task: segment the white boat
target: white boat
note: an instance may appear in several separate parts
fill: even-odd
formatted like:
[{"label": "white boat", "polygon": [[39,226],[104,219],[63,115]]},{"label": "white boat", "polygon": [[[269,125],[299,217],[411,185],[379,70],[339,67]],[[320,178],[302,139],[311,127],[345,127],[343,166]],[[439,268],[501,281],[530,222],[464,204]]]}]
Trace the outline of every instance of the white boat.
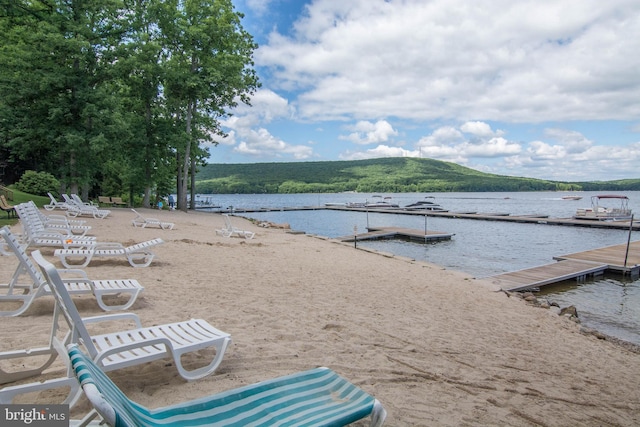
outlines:
[{"label": "white boat", "polygon": [[383,198],[380,196],[373,196],[373,198],[377,198],[378,199],[372,202],[366,202],[364,206],[364,207],[369,208],[399,208],[399,205],[395,203],[391,202],[391,197],[388,196]]},{"label": "white boat", "polygon": [[[405,206],[404,209],[407,210],[419,210],[428,211],[445,212],[449,212],[438,204],[432,201],[426,200],[422,200]],[[425,199],[433,199],[433,197],[429,196]]]},{"label": "white boat", "polygon": [[629,200],[627,196],[621,195],[600,195],[592,196],[591,199],[592,204],[591,208],[579,208],[574,216],[574,219],[584,219],[606,221],[619,221],[630,220],[632,217],[632,211],[628,206]]},{"label": "white boat", "polygon": [[563,200],[581,200],[582,198],[582,196],[572,195],[567,195],[562,197]]}]

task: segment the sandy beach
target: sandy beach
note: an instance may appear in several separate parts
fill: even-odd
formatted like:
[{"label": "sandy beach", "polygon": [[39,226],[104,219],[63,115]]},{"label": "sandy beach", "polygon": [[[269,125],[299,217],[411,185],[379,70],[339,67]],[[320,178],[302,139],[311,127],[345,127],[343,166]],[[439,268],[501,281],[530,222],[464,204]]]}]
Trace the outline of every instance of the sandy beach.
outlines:
[{"label": "sandy beach", "polygon": [[[640,354],[617,344],[580,332],[580,325],[548,310],[529,305],[469,276],[434,265],[358,249],[349,244],[274,228],[262,228],[240,217],[232,217],[235,226],[257,232],[254,239],[226,238],[214,233],[224,222],[219,214],[136,209],[144,215],[175,223],[174,230],[132,227],[133,213],[128,209],[114,209],[106,220],[86,218],[98,240],[131,244],[159,237],[166,242],[156,248],[157,259],[148,268],[132,268],[124,258],[94,260],[85,270],[91,279],[135,278],[146,288],[132,308],[146,326],[201,317],[231,335],[233,341],[215,374],[191,383],[182,379],[169,359],[116,371],[109,374],[131,399],[150,407],[159,407],[317,366],[328,366],[379,399],[388,413],[386,426],[469,426],[480,425],[523,426],[640,426]],[[40,298],[25,315],[2,319],[2,351],[47,345],[54,298]],[[91,295],[73,298],[83,316],[104,315]],[[65,395],[60,391],[50,391],[24,397],[23,402],[49,403]],[[63,376],[66,368],[57,362],[40,379]],[[90,408],[84,398],[71,410],[76,419]],[[208,357],[206,353],[190,356],[188,363],[199,364]],[[43,248],[42,252],[53,262],[53,248]],[[3,273],[9,260],[3,256]],[[19,224],[11,229],[20,233]]]}]

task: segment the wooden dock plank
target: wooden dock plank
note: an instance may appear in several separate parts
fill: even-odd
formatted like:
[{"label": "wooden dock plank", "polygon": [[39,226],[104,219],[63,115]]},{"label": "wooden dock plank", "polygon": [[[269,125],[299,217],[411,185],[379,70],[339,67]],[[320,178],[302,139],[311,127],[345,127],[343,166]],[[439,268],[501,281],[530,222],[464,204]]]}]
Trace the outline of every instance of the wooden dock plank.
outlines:
[{"label": "wooden dock plank", "polygon": [[488,278],[493,283],[499,286],[502,290],[509,291],[517,291],[542,286],[591,274],[603,273],[608,267],[608,264],[576,260],[565,260],[549,264],[522,270],[495,275]]},{"label": "wooden dock plank", "polygon": [[626,266],[625,265],[625,258],[627,246],[626,243],[602,248],[554,257],[557,260],[581,260],[586,261],[607,263],[610,269],[625,272],[633,271],[638,269],[640,265],[640,241],[630,242]]}]

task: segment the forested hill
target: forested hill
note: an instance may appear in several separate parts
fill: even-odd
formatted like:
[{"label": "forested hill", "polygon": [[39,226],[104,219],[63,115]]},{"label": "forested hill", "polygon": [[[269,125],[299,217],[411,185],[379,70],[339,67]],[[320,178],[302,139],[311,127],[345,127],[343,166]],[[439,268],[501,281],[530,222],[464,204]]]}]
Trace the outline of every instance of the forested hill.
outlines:
[{"label": "forested hill", "polygon": [[201,168],[196,177],[196,192],[201,194],[216,193],[306,193],[357,191],[355,192],[389,192],[518,191],[635,190],[640,190],[640,179],[603,182],[564,182],[505,176],[484,173],[452,163],[422,158],[381,158],[377,159],[350,161],[297,162],[238,164],[209,164]]}]

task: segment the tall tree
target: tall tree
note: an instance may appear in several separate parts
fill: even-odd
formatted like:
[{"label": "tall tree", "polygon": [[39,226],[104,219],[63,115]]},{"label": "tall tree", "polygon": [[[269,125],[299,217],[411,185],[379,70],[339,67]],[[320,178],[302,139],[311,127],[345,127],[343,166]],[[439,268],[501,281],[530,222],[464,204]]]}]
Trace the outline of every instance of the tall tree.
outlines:
[{"label": "tall tree", "polygon": [[113,115],[118,109],[104,84],[106,76],[104,71],[113,64],[112,52],[126,32],[122,0],[59,0],[43,1],[16,0],[9,6],[5,6],[2,26],[4,31],[0,62],[3,69],[3,78],[0,84],[0,94],[4,101],[4,112],[11,111],[11,115],[5,115],[12,121],[4,123],[9,136],[7,140],[13,154],[20,157],[39,156],[41,162],[56,163],[56,175],[75,193],[81,188],[85,195],[95,180],[105,155],[118,132]]},{"label": "tall tree", "polygon": [[[231,0],[168,0],[157,3],[160,12],[158,21],[163,37],[167,63],[167,77],[163,88],[169,110],[174,123],[183,129],[179,144],[176,148],[178,162],[177,179],[178,205],[180,209],[187,211],[188,176],[193,176],[198,159],[204,155],[198,144],[202,141],[213,141],[213,135],[224,135],[218,120],[227,115],[229,107],[236,106],[239,101],[249,104],[249,97],[260,84],[253,68],[252,52],[257,48],[251,35],[244,30],[241,24],[242,14],[235,11]],[[191,208],[195,208],[194,185],[191,189]]]}]

